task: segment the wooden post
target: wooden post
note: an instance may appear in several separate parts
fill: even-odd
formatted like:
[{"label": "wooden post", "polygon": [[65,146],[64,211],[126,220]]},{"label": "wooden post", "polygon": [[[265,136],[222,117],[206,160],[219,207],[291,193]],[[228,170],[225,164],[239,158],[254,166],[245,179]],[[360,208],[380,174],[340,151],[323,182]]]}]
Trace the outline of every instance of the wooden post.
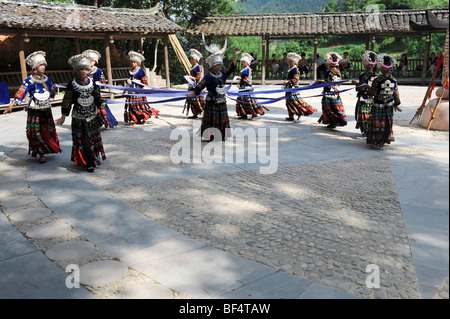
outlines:
[{"label": "wooden post", "polygon": [[105,44],[105,55],[107,72],[108,84],[112,85],[113,83],[112,71],[111,64],[111,58],[110,45],[109,38],[105,38],[104,42]]},{"label": "wooden post", "polygon": [[266,40],[266,49],[265,64],[267,67],[267,76],[269,79],[270,75],[269,77],[271,71],[271,67],[269,62],[270,62],[270,49],[269,37],[267,37]]},{"label": "wooden post", "polygon": [[261,75],[261,85],[265,85],[265,74],[266,70],[265,65],[266,44],[264,36],[262,36],[262,58]]},{"label": "wooden post", "polygon": [[430,50],[430,44],[431,40],[430,37],[430,33],[427,33],[426,37],[426,41],[425,48],[423,64],[422,73],[422,85],[424,85],[426,81],[427,68],[429,52]]},{"label": "wooden post", "polygon": [[[113,84],[113,78],[112,73],[111,62],[110,41],[108,37],[107,36],[104,40],[105,48],[105,58],[106,62],[107,74],[108,84],[111,85]],[[114,95],[112,92],[110,95],[110,99],[113,100],[114,100]]]},{"label": "wooden post", "polygon": [[374,47],[376,40],[375,41],[375,36],[372,36],[371,39],[371,49],[373,52],[375,48]]},{"label": "wooden post", "polygon": [[203,40],[204,39],[200,38],[200,52],[203,58],[201,60],[201,64],[204,75],[203,73],[203,77],[204,76],[206,75],[205,68],[205,62],[204,62],[206,57],[204,55],[204,47],[205,43],[204,45]]},{"label": "wooden post", "polygon": [[313,65],[313,80],[316,81],[317,79],[317,57],[318,39],[316,35],[314,38],[314,48]]},{"label": "wooden post", "polygon": [[167,35],[164,39],[164,49],[165,65],[166,83],[166,87],[169,88],[170,88],[170,82],[169,65],[168,46],[168,37]]},{"label": "wooden post", "polygon": [[23,35],[20,33],[18,33],[17,40],[18,40],[19,56],[21,70],[22,80],[23,82],[27,77],[27,73],[25,59],[25,55],[23,41]]},{"label": "wooden post", "polygon": [[80,45],[79,40],[78,38],[74,38],[76,53],[77,55],[81,53]]},{"label": "wooden post", "polygon": [[[143,38],[140,38],[139,41],[139,53],[143,55],[144,55],[143,46]],[[145,66],[144,61],[142,61],[141,65],[141,69],[142,67],[145,71]]]}]

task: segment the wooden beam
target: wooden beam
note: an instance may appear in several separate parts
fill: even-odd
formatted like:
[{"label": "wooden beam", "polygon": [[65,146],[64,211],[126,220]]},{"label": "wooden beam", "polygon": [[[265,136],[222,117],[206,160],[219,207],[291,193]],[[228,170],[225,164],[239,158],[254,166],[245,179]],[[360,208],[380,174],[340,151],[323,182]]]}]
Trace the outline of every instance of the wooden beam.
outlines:
[{"label": "wooden beam", "polygon": [[23,82],[27,77],[27,73],[25,59],[25,55],[23,41],[23,36],[20,32],[17,36],[19,52],[19,57],[21,70],[22,80]]},{"label": "wooden beam", "polygon": [[115,31],[107,32],[78,32],[59,30],[52,30],[46,31],[23,29],[21,30],[4,28],[0,28],[0,35],[10,35],[15,36],[26,31],[29,37],[55,37],[68,38],[91,39],[102,39],[106,36],[113,35],[114,39],[129,39],[152,38],[157,38],[161,39],[165,37],[170,34],[177,34],[175,33],[151,33],[135,32],[137,33],[130,32],[113,32]]},{"label": "wooden beam", "polygon": [[422,73],[422,85],[424,85],[426,81],[427,68],[428,60],[429,55],[431,38],[429,33],[427,33],[426,38],[425,48],[423,64]]},{"label": "wooden beam", "polygon": [[164,40],[164,49],[165,65],[166,83],[166,87],[169,88],[170,88],[170,81],[169,64],[168,45],[168,37],[165,37]]},{"label": "wooden beam", "polygon": [[270,36],[270,39],[273,40],[292,40],[299,39],[297,40],[308,39],[313,39],[316,37],[314,36]]}]

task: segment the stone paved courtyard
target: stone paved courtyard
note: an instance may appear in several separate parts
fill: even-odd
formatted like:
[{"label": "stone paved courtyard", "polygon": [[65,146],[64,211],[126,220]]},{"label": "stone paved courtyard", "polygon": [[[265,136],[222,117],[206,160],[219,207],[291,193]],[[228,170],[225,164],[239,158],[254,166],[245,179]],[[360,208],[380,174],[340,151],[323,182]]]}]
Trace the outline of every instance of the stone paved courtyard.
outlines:
[{"label": "stone paved courtyard", "polygon": [[[282,102],[270,106],[266,115],[251,121],[236,121],[233,103],[228,104],[232,128],[278,129],[277,155],[277,170],[272,174],[261,174],[262,163],[193,163],[193,152],[188,163],[174,163],[171,151],[178,141],[169,137],[175,128],[188,130],[192,138],[201,120],[188,120],[181,114],[182,102],[160,105],[161,117],[143,126],[123,125],[120,105],[110,105],[121,126],[102,131],[107,158],[93,175],[75,171],[69,157],[71,141],[69,122],[57,129],[65,152],[50,157],[44,171],[50,173],[52,165],[59,171],[54,178],[66,176],[84,180],[103,193],[152,221],[199,243],[285,273],[296,278],[363,298],[448,298],[448,256],[442,257],[438,263],[439,274],[447,272],[433,289],[423,281],[422,255],[416,252],[419,236],[411,230],[421,223],[418,216],[413,223],[406,215],[411,206],[420,207],[418,194],[425,196],[423,206],[442,213],[444,220],[448,220],[448,186],[432,193],[426,191],[448,179],[448,132],[426,131],[416,123],[408,124],[423,97],[426,88],[400,87],[404,112],[395,114],[394,131],[397,141],[381,151],[368,147],[355,126],[353,115],[356,98],[352,90],[342,96],[350,124],[346,127],[330,131],[316,121],[320,115],[320,98],[307,99],[319,112],[296,123],[285,123],[286,110]],[[0,207],[10,223],[62,270],[70,263],[87,266],[91,263],[109,261],[126,262],[128,257],[120,257],[83,232],[72,219],[51,210],[58,203],[37,189],[38,183],[45,183],[49,176],[38,173],[42,168],[26,155],[26,136],[1,142],[5,149],[1,164]],[[197,298],[192,293],[173,287],[164,288],[155,276],[158,269],[146,270],[128,265],[128,270],[110,283],[84,285],[99,298],[129,297],[138,291],[156,291],[167,298]],[[371,290],[366,285],[369,265],[377,265],[380,270],[380,288]],[[54,246],[72,241],[83,254],[57,258],[68,249]],[[76,205],[78,190],[60,189],[67,206]],[[248,154],[250,145],[240,142],[232,155]],[[40,207],[34,219],[25,218],[24,209]],[[16,125],[25,127],[24,113],[14,113]],[[198,142],[199,137],[193,137],[200,150],[210,149],[214,144]],[[439,230],[448,241],[448,224]],[[416,166],[432,174],[426,176],[415,171]],[[22,204],[14,206],[15,195],[21,195]],[[448,244],[437,243],[436,250],[448,249]],[[271,141],[267,138],[259,141],[258,147]],[[415,196],[408,188],[417,184]],[[53,108],[54,117],[59,116],[59,108]],[[222,143],[217,143],[217,150],[223,148]]]}]

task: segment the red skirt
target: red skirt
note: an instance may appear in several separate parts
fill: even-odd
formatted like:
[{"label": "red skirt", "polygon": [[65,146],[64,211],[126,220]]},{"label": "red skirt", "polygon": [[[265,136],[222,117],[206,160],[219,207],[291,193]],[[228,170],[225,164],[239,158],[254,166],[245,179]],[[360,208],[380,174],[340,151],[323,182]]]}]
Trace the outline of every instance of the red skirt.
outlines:
[{"label": "red skirt", "polygon": [[50,107],[49,109],[42,111],[31,109],[28,110],[26,131],[27,131],[27,137],[29,144],[29,153],[33,157],[37,157],[38,153],[41,157],[45,154],[58,153],[62,152],[62,151],[59,145],[59,141]]},{"label": "red skirt", "polygon": [[124,117],[124,122],[127,123],[133,122],[137,124],[143,124],[154,115],[157,118],[159,115],[159,111],[151,107],[147,102],[146,97],[127,97],[125,106]]}]

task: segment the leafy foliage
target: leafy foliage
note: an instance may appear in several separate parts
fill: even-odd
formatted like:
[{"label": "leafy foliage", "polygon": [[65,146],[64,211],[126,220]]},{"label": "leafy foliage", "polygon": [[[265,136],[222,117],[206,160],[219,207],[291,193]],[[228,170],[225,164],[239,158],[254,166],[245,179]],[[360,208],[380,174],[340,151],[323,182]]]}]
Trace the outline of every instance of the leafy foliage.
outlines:
[{"label": "leafy foliage", "polygon": [[328,0],[295,0],[291,1],[275,0],[248,0],[243,3],[238,4],[238,8],[246,9],[243,12],[247,14],[262,13],[279,13],[302,12],[315,12],[328,2]]}]

